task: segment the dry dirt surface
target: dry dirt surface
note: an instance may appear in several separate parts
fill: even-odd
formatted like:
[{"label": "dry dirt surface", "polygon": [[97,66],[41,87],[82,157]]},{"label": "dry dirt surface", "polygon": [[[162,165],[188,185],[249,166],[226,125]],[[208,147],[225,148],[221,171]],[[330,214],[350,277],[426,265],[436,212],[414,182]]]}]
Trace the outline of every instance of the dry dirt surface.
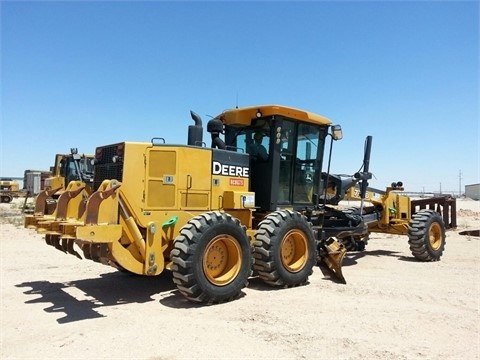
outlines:
[{"label": "dry dirt surface", "polygon": [[342,269],[348,284],[334,282],[325,271],[316,267],[307,285],[295,288],[274,290],[253,277],[242,298],[221,305],[202,306],[187,302],[176,289],[168,272],[156,278],[130,276],[103,265],[65,254],[45,244],[41,236],[24,228],[20,213],[21,199],[12,204],[0,204],[1,294],[1,359],[268,359],[480,359],[479,330],[479,261],[480,237],[458,234],[466,230],[480,229],[480,210],[478,201],[458,199],[458,228],[447,231],[447,244],[441,261],[426,264],[413,259],[405,236],[373,234],[364,252],[347,254]]}]

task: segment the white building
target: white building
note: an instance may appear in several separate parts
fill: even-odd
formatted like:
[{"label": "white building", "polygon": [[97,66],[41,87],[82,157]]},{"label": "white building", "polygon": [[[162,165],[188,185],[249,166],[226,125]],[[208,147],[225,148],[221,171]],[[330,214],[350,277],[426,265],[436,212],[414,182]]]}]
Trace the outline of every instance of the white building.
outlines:
[{"label": "white building", "polygon": [[474,200],[480,200],[480,183],[476,183],[478,184],[465,185],[465,196]]}]

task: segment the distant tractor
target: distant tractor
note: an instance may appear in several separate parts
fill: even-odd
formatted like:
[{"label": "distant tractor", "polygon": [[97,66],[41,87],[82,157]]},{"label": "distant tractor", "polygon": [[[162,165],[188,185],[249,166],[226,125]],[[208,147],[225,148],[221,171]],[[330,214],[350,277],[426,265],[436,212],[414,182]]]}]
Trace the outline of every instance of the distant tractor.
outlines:
[{"label": "distant tractor", "polygon": [[18,197],[20,193],[19,188],[19,182],[11,178],[0,178],[0,202],[3,203],[10,203],[13,199],[14,197]]},{"label": "distant tractor", "polygon": [[93,155],[78,154],[77,148],[72,148],[69,154],[56,154],[54,164],[51,168],[52,175],[44,180],[44,189],[35,197],[35,207],[33,215],[26,215],[25,224],[29,227],[36,228],[36,222],[41,220],[44,216],[48,215],[48,218],[56,217],[57,202],[62,194],[68,189],[70,191],[75,191],[86,199],[93,191]]}]

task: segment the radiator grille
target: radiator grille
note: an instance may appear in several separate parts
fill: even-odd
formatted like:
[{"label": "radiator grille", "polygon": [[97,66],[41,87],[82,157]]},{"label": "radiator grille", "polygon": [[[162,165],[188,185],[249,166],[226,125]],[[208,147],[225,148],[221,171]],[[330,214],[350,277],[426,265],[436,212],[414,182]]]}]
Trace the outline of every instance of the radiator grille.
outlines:
[{"label": "radiator grille", "polygon": [[[97,190],[100,186],[103,181],[107,179],[115,179],[121,182],[123,175],[123,161],[113,162],[114,156],[124,156],[123,150],[125,146],[122,144],[116,144],[103,147],[97,148],[96,153],[96,161],[94,171],[94,189]],[[119,152],[119,148],[121,149],[121,153]]]}]

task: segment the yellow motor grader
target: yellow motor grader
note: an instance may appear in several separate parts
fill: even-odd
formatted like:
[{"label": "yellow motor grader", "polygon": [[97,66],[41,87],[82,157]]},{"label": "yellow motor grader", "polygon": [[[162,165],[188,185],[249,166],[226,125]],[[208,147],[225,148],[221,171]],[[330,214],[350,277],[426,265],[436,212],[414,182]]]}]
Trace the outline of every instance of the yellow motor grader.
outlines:
[{"label": "yellow motor grader", "polygon": [[[328,118],[311,112],[280,105],[262,105],[225,111],[208,122],[207,130],[211,135],[211,144],[208,148],[203,141],[202,119],[191,111],[195,125],[189,125],[187,145],[167,144],[163,138],[154,138],[149,143],[123,142],[96,148],[94,163],[94,192],[84,201],[77,201],[76,189],[68,189],[58,200],[55,217],[36,222],[37,231],[45,236],[46,243],[62,251],[109,265],[126,272],[151,276],[170,270],[179,292],[191,301],[205,303],[217,303],[237,298],[253,274],[274,287],[289,287],[305,284],[316,264],[324,263],[342,280],[341,264],[346,250],[359,250],[372,231],[391,232],[407,235],[413,256],[422,261],[438,261],[444,251],[446,227],[439,204],[436,210],[423,208],[415,212],[411,199],[398,193],[397,184],[374,199],[367,199],[373,192],[368,187],[371,137],[367,137],[362,170],[347,178],[329,173],[333,141],[342,138],[341,127],[333,124]],[[247,153],[255,141],[266,149],[267,156],[260,159]],[[359,208],[341,210],[337,205],[346,198],[361,200]]]}]

